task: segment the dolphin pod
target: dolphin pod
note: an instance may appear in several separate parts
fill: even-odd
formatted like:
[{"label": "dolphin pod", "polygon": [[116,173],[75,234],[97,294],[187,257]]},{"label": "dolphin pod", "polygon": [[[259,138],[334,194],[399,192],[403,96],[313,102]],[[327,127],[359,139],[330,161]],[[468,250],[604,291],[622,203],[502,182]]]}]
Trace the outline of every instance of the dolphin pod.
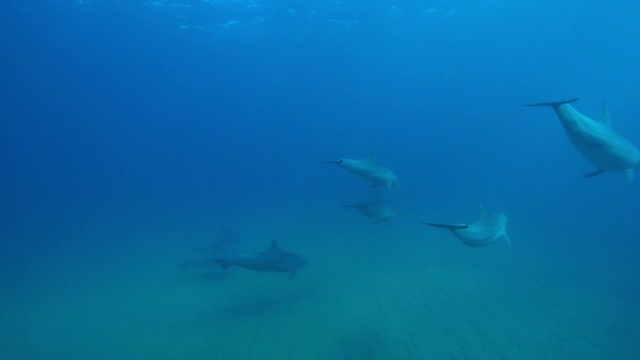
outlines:
[{"label": "dolphin pod", "polygon": [[[595,166],[595,170],[584,176],[591,177],[607,172],[626,172],[627,181],[633,181],[635,172],[640,170],[640,152],[636,146],[612,129],[607,105],[603,103],[603,114],[600,120],[590,118],[577,111],[572,105],[578,98],[568,100],[526,104],[521,106],[536,107],[551,107],[559,119],[570,141],[586,160]],[[297,270],[308,263],[301,255],[282,251],[276,242],[272,241],[271,247],[266,251],[254,253],[227,251],[225,247],[235,241],[227,230],[222,239],[208,249],[214,250],[213,257],[206,261],[191,262],[179,264],[182,269],[187,266],[217,263],[225,269],[232,266],[258,271],[289,272],[291,278],[295,276]],[[450,224],[422,222],[427,225],[448,230],[465,245],[471,247],[483,247],[501,239],[510,245],[510,238],[506,231],[507,217],[503,212],[487,214],[481,204],[481,216],[479,220],[471,224]],[[383,186],[389,188],[399,188],[399,182],[395,173],[389,168],[378,163],[374,156],[360,160],[347,158],[324,163],[336,164],[354,174],[370,181],[372,188]],[[378,192],[375,201],[361,202],[343,206],[354,208],[377,223],[390,220],[395,217],[395,211],[382,202]],[[205,274],[205,279],[210,279],[212,274]]]},{"label": "dolphin pod", "polygon": [[592,119],[578,112],[571,104],[579,99],[575,98],[571,100],[528,104],[522,106],[544,106],[551,107],[559,118],[570,141],[577,150],[592,164],[597,168],[584,176],[593,177],[606,171],[611,172],[626,172],[627,181],[633,181],[635,171],[640,170],[640,151],[629,141],[612,129],[608,110],[606,104],[603,105],[603,116],[601,120]]}]

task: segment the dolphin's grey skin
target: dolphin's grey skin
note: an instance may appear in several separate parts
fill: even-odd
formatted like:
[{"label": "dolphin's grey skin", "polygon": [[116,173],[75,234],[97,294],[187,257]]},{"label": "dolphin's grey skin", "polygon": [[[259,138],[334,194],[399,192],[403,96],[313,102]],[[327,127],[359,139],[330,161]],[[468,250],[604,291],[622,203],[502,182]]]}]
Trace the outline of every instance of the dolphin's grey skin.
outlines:
[{"label": "dolphin's grey skin", "polygon": [[604,103],[603,108],[603,120],[592,119],[580,113],[570,104],[578,98],[564,101],[529,104],[522,106],[549,106],[555,111],[563,126],[570,141],[587,160],[596,167],[596,170],[584,176],[593,177],[606,171],[613,172],[626,171],[627,181],[632,181],[634,177],[634,171],[640,170],[640,151],[630,142],[614,131],[611,127],[608,109]]},{"label": "dolphin's grey skin", "polygon": [[218,264],[226,270],[230,265],[252,270],[275,272],[290,272],[290,278],[294,277],[298,269],[309,263],[302,256],[281,250],[275,240],[272,240],[270,249],[262,252],[254,253],[223,251],[216,253],[210,261]]},{"label": "dolphin's grey skin", "polygon": [[482,247],[503,238],[510,246],[510,239],[506,231],[507,216],[502,213],[487,214],[481,204],[481,219],[472,224],[445,224],[423,223],[431,226],[448,229],[461,241],[466,245],[470,247]]},{"label": "dolphin's grey skin", "polygon": [[342,159],[335,161],[327,161],[326,163],[336,164],[359,176],[371,181],[373,183],[370,187],[375,187],[383,185],[390,189],[393,187],[399,188],[399,180],[393,171],[386,167],[378,163],[374,156],[369,157],[371,158],[361,160],[349,159]]},{"label": "dolphin's grey skin", "polygon": [[353,208],[359,211],[364,215],[374,220],[376,224],[383,222],[389,221],[394,218],[396,214],[394,210],[390,207],[382,202],[380,197],[380,193],[378,192],[374,201],[364,202],[359,202],[355,204],[349,205],[344,205],[344,207],[348,207]]}]

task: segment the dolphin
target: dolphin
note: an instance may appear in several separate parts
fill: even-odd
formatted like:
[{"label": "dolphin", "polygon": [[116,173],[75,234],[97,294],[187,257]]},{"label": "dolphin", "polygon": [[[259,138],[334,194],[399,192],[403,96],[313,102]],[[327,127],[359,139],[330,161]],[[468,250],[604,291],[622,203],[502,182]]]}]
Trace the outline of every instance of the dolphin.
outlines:
[{"label": "dolphin", "polygon": [[274,239],[272,240],[271,247],[266,251],[255,253],[250,253],[231,251],[222,251],[215,254],[209,262],[218,263],[224,270],[231,266],[235,266],[251,270],[275,272],[290,272],[290,278],[294,277],[298,269],[308,264],[307,260],[301,256],[293,253],[282,251]]},{"label": "dolphin", "polygon": [[562,124],[569,139],[573,145],[596,169],[584,177],[591,177],[599,175],[606,171],[613,172],[625,171],[628,182],[633,180],[635,171],[640,170],[640,151],[629,141],[612,129],[607,105],[603,103],[603,120],[594,120],[578,112],[570,103],[579,100],[576,98],[572,100],[529,104],[522,106],[549,106],[555,111]]},{"label": "dolphin", "polygon": [[389,190],[393,187],[399,188],[399,181],[396,175],[393,171],[377,162],[376,158],[372,155],[371,157],[362,160],[348,159],[342,159],[335,161],[327,161],[324,163],[329,163],[336,164],[357,175],[371,181],[373,184],[369,187],[386,186]]},{"label": "dolphin", "polygon": [[510,244],[510,239],[506,231],[507,218],[505,214],[499,213],[487,214],[481,204],[480,206],[481,212],[481,219],[472,224],[440,224],[423,222],[424,224],[436,227],[448,229],[461,241],[466,245],[470,247],[482,247],[487,245],[500,239],[504,239],[509,246]]},{"label": "dolphin", "polygon": [[388,221],[394,218],[396,214],[392,208],[385,204],[381,200],[380,194],[378,191],[376,194],[376,198],[374,201],[364,202],[360,202],[350,205],[343,205],[343,207],[348,207],[353,208],[359,211],[364,215],[374,220],[376,224]]},{"label": "dolphin", "polygon": [[244,240],[243,236],[230,229],[222,227],[218,236],[213,238],[213,242],[209,245],[200,249],[200,251],[205,252],[212,252],[219,251],[231,247],[240,243]]}]

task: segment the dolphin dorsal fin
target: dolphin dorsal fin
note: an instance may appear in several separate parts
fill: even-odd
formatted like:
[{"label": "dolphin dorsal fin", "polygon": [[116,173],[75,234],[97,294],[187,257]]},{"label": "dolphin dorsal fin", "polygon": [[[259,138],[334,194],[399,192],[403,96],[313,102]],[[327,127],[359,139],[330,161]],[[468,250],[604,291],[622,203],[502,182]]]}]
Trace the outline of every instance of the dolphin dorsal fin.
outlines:
[{"label": "dolphin dorsal fin", "polygon": [[372,163],[377,164],[377,159],[375,154],[373,150],[369,150],[369,156],[368,160]]},{"label": "dolphin dorsal fin", "polygon": [[275,240],[273,238],[272,241],[269,251],[277,251],[277,252],[281,251],[279,246]]},{"label": "dolphin dorsal fin", "polygon": [[481,218],[484,218],[486,216],[486,212],[482,204],[480,203],[478,203],[478,205],[480,209],[481,214]]},{"label": "dolphin dorsal fin", "polygon": [[603,102],[603,108],[602,113],[603,111],[602,122],[605,124],[609,126],[611,126],[611,121],[607,104],[605,103],[607,102]]}]

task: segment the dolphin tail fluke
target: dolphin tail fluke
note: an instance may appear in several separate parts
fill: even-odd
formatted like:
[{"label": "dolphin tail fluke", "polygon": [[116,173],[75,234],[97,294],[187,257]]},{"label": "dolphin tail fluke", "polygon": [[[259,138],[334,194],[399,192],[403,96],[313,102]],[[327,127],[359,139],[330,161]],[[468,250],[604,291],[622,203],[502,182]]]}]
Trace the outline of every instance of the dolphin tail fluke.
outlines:
[{"label": "dolphin tail fluke", "polygon": [[444,224],[440,224],[423,222],[423,224],[425,224],[434,227],[443,228],[448,229],[452,231],[465,229],[468,228],[468,225],[462,225]]},{"label": "dolphin tail fluke", "polygon": [[531,107],[536,106],[549,106],[555,108],[560,106],[560,105],[572,103],[578,100],[580,98],[574,98],[572,99],[563,101],[559,101],[545,102],[540,103],[524,104],[520,106],[527,106]]}]

